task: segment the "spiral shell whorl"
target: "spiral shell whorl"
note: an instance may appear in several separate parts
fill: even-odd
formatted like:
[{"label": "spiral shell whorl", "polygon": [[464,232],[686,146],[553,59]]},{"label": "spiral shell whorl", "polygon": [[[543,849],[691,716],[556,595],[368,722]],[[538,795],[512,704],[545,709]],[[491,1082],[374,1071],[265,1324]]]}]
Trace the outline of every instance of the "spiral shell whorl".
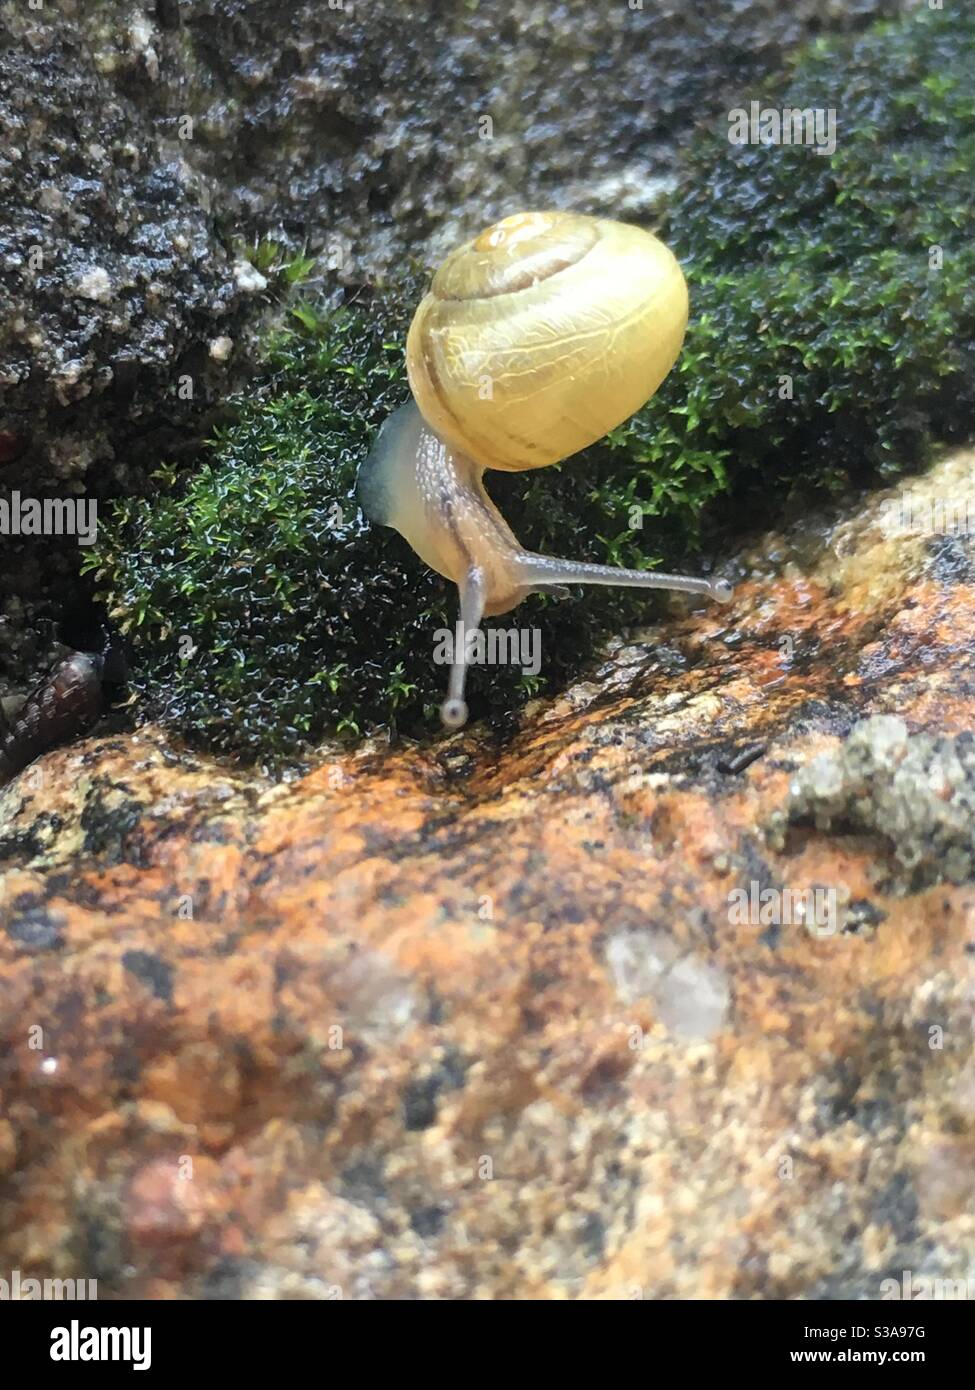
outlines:
[{"label": "spiral shell whorl", "polygon": [[520,213],[493,226],[446,258],[415,315],[406,344],[410,386],[423,416],[437,435],[484,466],[514,471],[548,465],[579,451],[625,420],[653,394],[676,360],[686,328],[688,291],[673,254],[652,234],[626,224],[569,213]]},{"label": "spiral shell whorl", "polygon": [[468,302],[526,290],[556,274],[570,268],[591,250],[599,235],[597,219],[561,214],[530,213],[516,215],[487,229],[476,238],[451,253],[437,271],[431,284],[430,294],[435,300]]}]

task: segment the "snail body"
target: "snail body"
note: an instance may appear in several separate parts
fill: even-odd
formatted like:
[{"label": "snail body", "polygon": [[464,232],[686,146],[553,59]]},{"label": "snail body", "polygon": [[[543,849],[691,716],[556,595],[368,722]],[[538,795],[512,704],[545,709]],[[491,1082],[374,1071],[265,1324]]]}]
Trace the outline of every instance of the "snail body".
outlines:
[{"label": "snail body", "polygon": [[[448,256],[412,320],[405,357],[413,399],[386,420],[358,474],[359,503],[370,520],[395,528],[430,567],[459,585],[461,622],[468,633],[478,627],[483,616],[507,612],[530,593],[580,583],[675,589],[725,601],[732,593],[727,583],[570,561],[531,552],[520,544],[484,489],[483,474],[487,468],[521,471],[549,465],[582,450],[626,419],[652,396],[678,357],[687,323],[687,286],[675,257],[655,236],[636,227],[573,213],[516,213]],[[453,664],[441,718],[449,728],[466,723],[464,657]]]},{"label": "snail body", "polygon": [[83,732],[97,720],[103,709],[102,675],[105,659],[99,654],[75,651],[56,664],[41,683],[33,690],[5,733],[0,734],[0,787],[48,749]]}]

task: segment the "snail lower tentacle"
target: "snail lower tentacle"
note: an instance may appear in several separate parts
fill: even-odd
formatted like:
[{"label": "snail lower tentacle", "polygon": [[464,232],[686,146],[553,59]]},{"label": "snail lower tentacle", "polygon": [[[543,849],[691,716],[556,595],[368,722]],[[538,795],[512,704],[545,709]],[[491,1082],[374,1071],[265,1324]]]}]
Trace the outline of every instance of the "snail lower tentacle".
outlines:
[{"label": "snail lower tentacle", "polygon": [[654,588],[700,595],[721,603],[728,602],[734,594],[729,581],[675,575],[658,571],[635,570],[584,562],[578,562],[525,552],[521,558],[520,567],[526,586],[533,590],[553,586],[579,584],[590,584],[620,587]]},{"label": "snail lower tentacle", "polygon": [[102,712],[104,701],[102,685],[103,657],[97,654],[76,651],[60,661],[31,693],[5,733],[0,736],[0,786],[10,780],[45,751],[80,734],[92,726]]}]

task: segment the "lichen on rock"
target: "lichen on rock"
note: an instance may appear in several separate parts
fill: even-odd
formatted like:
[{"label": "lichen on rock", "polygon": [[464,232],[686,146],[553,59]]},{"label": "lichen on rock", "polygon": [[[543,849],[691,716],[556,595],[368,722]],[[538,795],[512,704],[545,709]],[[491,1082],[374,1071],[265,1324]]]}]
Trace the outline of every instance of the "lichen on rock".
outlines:
[{"label": "lichen on rock", "polygon": [[791,824],[812,824],[818,829],[880,837],[890,847],[892,880],[905,891],[944,882],[963,884],[975,878],[975,732],[940,737],[925,733],[910,733],[902,718],[880,714],[856,725],[838,749],[819,755],[797,773],[784,807],[784,819]]}]

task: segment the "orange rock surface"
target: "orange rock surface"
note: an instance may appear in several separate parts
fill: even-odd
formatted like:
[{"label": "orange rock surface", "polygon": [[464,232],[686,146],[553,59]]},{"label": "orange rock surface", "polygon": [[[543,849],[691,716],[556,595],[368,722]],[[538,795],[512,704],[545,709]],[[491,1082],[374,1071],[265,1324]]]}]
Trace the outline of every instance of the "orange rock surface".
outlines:
[{"label": "orange rock surface", "polygon": [[[585,683],[528,710],[514,739],[502,745],[477,728],[421,746],[321,751],[305,775],[280,782],[188,753],[153,727],[56,750],[0,793],[0,1264],[35,1276],[98,1278],[100,1296],[292,1298],[880,1298],[884,1278],[965,1276],[975,1252],[975,884],[943,882],[912,892],[891,878],[891,846],[882,833],[795,823],[783,814],[796,773],[870,715],[897,714],[914,735],[975,729],[975,567],[956,537],[886,537],[876,497],[837,521],[805,524],[742,554],[734,603],[676,615],[610,651]],[[835,923],[738,921],[731,894],[832,889]],[[970,496],[975,490],[975,455],[960,454],[910,484],[915,495]],[[727,770],[753,744],[759,755],[741,771]]]}]

